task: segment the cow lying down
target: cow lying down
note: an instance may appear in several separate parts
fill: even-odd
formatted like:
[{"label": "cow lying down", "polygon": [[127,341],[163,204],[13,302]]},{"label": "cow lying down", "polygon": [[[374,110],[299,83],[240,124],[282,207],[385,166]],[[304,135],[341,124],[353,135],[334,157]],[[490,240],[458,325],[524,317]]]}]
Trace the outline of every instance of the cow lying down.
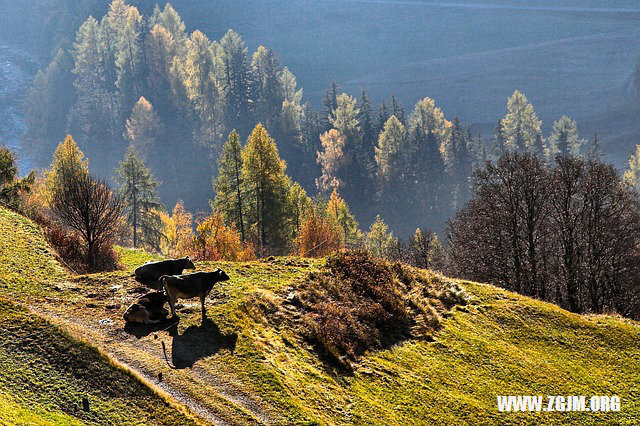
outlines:
[{"label": "cow lying down", "polygon": [[175,306],[177,299],[189,299],[199,297],[201,302],[202,312],[202,318],[206,318],[205,300],[208,295],[216,283],[229,280],[229,276],[220,268],[213,272],[198,272],[189,274],[173,276],[161,276],[160,281],[166,292],[171,310],[172,316],[176,316]]},{"label": "cow lying down", "polygon": [[135,269],[134,274],[137,281],[146,284],[158,281],[161,276],[166,275],[181,275],[184,269],[195,269],[195,265],[187,255],[185,258],[164,260],[162,261],[148,262]]},{"label": "cow lying down", "polygon": [[124,319],[129,323],[156,324],[167,318],[168,310],[164,308],[164,304],[169,300],[164,292],[165,291],[155,291],[147,294],[141,297],[128,307],[124,314]]}]

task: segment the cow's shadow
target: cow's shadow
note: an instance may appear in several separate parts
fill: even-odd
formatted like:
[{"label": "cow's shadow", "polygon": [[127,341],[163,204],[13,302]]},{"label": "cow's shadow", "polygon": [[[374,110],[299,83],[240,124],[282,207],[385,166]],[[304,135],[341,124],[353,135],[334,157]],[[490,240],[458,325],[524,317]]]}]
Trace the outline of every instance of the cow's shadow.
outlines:
[{"label": "cow's shadow", "polygon": [[229,349],[232,354],[235,349],[238,336],[236,333],[227,334],[223,334],[218,327],[212,320],[205,318],[200,326],[193,325],[186,328],[182,334],[177,334],[177,327],[173,327],[169,330],[172,337],[172,364],[177,369],[191,368],[200,359],[214,355],[222,349]]}]

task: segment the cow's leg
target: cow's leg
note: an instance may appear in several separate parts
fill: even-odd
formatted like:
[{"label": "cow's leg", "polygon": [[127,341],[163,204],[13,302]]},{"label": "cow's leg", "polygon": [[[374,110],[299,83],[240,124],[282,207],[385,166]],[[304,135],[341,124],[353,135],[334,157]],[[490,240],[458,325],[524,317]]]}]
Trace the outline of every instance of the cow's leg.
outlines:
[{"label": "cow's leg", "polygon": [[205,305],[206,293],[205,295],[204,293],[200,295],[202,317],[203,322],[206,317],[206,310]]},{"label": "cow's leg", "polygon": [[172,317],[176,317],[175,302],[176,304],[176,296],[170,289],[163,280],[163,283],[170,307],[171,311]]}]

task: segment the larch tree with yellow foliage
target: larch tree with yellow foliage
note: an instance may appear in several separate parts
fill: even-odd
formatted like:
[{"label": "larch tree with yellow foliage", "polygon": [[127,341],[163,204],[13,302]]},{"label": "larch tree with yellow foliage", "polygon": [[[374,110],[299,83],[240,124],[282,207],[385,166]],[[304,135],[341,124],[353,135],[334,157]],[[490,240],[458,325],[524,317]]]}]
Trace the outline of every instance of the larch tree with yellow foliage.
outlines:
[{"label": "larch tree with yellow foliage", "polygon": [[540,154],[539,145],[542,121],[538,119],[532,105],[524,94],[516,90],[507,102],[508,113],[502,121],[506,148],[512,151],[517,151],[521,153],[527,152],[536,155]]},{"label": "larch tree with yellow foliage", "polygon": [[300,231],[301,227],[305,220],[312,212],[314,207],[312,201],[300,184],[294,181],[289,190],[289,204],[291,209],[294,234],[297,236]]},{"label": "larch tree with yellow foliage", "polygon": [[192,242],[192,230],[193,216],[185,210],[184,205],[182,201],[178,201],[173,210],[171,216],[164,212],[158,212],[159,216],[163,223],[163,231],[164,237],[161,241],[160,247],[163,254],[172,257],[180,257],[189,254]]},{"label": "larch tree with yellow foliage", "polygon": [[341,239],[342,245],[347,247],[355,245],[362,238],[358,229],[358,224],[350,210],[345,200],[341,198],[336,189],[333,190],[327,205],[327,216],[338,226],[341,231]]},{"label": "larch tree with yellow foliage", "polygon": [[636,145],[636,149],[634,154],[630,156],[628,161],[629,167],[625,172],[623,177],[625,182],[629,185],[636,195],[640,195],[640,145]]},{"label": "larch tree with yellow foliage", "polygon": [[53,155],[53,159],[49,168],[43,172],[43,178],[37,186],[35,190],[37,196],[41,201],[44,206],[49,206],[53,192],[56,188],[60,187],[65,177],[86,177],[89,173],[88,164],[88,160],[78,146],[71,135],[67,135],[65,139],[57,147]]},{"label": "larch tree with yellow foliage", "polygon": [[132,108],[131,116],[126,121],[126,125],[125,136],[131,145],[142,158],[146,158],[149,152],[154,148],[156,139],[163,128],[162,124],[151,103],[145,97],[141,97]]},{"label": "larch tree with yellow foliage", "polygon": [[317,153],[319,163],[321,167],[322,173],[320,178],[316,179],[316,185],[320,191],[327,193],[340,187],[342,182],[338,174],[345,163],[344,149],[346,140],[344,136],[340,135],[336,129],[332,129],[320,136],[321,145],[323,150]]},{"label": "larch tree with yellow foliage", "polygon": [[243,184],[247,198],[247,221],[251,226],[262,254],[267,253],[285,253],[291,237],[289,197],[290,179],[285,175],[286,166],[284,161],[280,158],[276,144],[262,125],[258,124],[252,132],[242,153],[243,167],[242,172]]}]

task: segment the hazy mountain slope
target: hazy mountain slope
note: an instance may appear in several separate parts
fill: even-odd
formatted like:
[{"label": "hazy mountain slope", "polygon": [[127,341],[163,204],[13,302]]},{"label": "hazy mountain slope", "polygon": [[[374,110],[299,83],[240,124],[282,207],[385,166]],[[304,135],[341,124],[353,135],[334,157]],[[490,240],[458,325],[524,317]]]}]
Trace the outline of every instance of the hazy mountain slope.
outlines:
[{"label": "hazy mountain slope", "polygon": [[[313,422],[321,424],[403,424],[414,423],[441,424],[550,424],[560,422],[635,424],[640,412],[640,324],[611,316],[579,316],[553,306],[485,285],[460,282],[471,302],[446,314],[433,342],[408,339],[390,348],[366,354],[355,366],[354,375],[345,374],[324,362],[290,322],[298,312],[291,307],[290,294],[297,284],[324,270],[324,262],[290,258],[277,258],[262,262],[197,264],[199,269],[223,268],[232,278],[216,288],[208,304],[209,320],[201,325],[199,304],[189,301],[180,309],[181,321],[175,329],[147,329],[123,330],[122,311],[139,290],[128,271],[69,278],[54,275],[60,273],[47,251],[28,249],[46,246],[32,224],[12,213],[0,211],[0,242],[11,232],[33,241],[15,255],[33,260],[53,272],[52,282],[33,289],[32,308],[49,315],[56,324],[65,326],[73,336],[83,336],[109,354],[150,378],[162,371],[164,389],[176,392],[185,402],[212,421],[235,424],[270,423],[283,424]],[[620,395],[622,408],[620,413],[497,413],[496,395]],[[6,280],[4,292],[19,298],[25,287]],[[133,266],[132,255],[140,259],[141,253],[121,250],[124,259]],[[433,283],[450,281],[431,274]],[[1,265],[3,275],[13,272]],[[61,291],[49,292],[55,284]]]}]

